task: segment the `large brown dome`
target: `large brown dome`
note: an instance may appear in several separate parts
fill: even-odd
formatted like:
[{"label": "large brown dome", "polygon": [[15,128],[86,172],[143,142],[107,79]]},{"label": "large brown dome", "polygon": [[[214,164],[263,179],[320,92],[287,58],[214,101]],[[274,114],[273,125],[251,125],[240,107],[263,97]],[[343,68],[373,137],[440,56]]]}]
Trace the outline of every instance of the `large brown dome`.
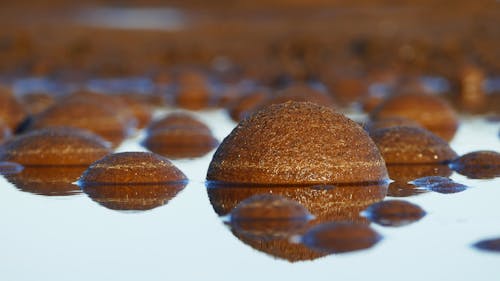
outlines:
[{"label": "large brown dome", "polygon": [[269,106],[241,122],[221,144],[215,154],[209,168],[207,176],[208,180],[238,183],[267,184],[296,184],[329,183],[340,184],[370,182],[378,182],[388,179],[384,161],[374,143],[360,126],[343,115],[335,112],[331,109],[310,103],[294,102],[287,103]]}]

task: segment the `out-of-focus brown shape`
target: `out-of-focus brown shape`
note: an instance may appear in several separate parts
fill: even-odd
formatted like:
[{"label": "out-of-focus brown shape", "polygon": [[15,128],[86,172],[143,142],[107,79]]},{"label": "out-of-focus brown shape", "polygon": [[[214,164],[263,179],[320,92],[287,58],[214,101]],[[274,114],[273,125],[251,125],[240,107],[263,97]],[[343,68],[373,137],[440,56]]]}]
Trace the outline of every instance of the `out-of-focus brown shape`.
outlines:
[{"label": "out-of-focus brown shape", "polygon": [[118,146],[128,135],[130,127],[126,120],[112,107],[104,105],[95,101],[89,101],[81,99],[69,99],[58,102],[36,117],[29,128],[35,129],[65,126],[74,127],[88,130],[98,135],[111,142],[114,146]]},{"label": "out-of-focus brown shape", "polygon": [[493,239],[488,239],[482,240],[478,242],[473,245],[474,247],[481,250],[493,252],[500,253],[500,238],[491,238]]},{"label": "out-of-focus brown shape", "polygon": [[0,144],[1,144],[5,141],[9,139],[12,135],[12,131],[0,118]]},{"label": "out-of-focus brown shape", "polygon": [[452,139],[458,127],[458,119],[456,114],[452,107],[439,97],[426,94],[404,94],[391,96],[371,112],[371,119],[376,120],[382,118],[398,116],[414,120],[425,128],[437,135],[448,141]]},{"label": "out-of-focus brown shape", "polygon": [[31,115],[35,115],[41,113],[55,103],[56,103],[56,97],[52,94],[44,92],[33,92],[31,93],[26,93],[20,96],[19,99],[29,113]]},{"label": "out-of-focus brown shape", "polygon": [[500,153],[493,151],[477,151],[475,152],[468,153],[454,160],[450,163],[450,167],[455,171],[470,178],[475,179],[486,179],[498,177],[500,176]]},{"label": "out-of-focus brown shape", "polygon": [[182,182],[176,183],[137,184],[108,184],[83,186],[82,189],[92,200],[109,209],[125,211],[143,211],[152,209],[166,204],[180,192],[184,188],[186,183]]},{"label": "out-of-focus brown shape", "polygon": [[249,236],[256,236],[264,240],[279,238],[285,238],[289,237],[297,232],[297,230],[303,229],[311,218],[311,215],[305,207],[295,201],[279,195],[265,193],[267,194],[256,194],[240,202],[230,213],[230,224],[233,229],[242,235]]},{"label": "out-of-focus brown shape", "polygon": [[192,158],[201,157],[216,148],[219,143],[217,139],[210,133],[212,132],[194,128],[176,127],[178,128],[160,129],[149,133],[143,144],[147,149],[151,151],[172,159]]},{"label": "out-of-focus brown shape", "polygon": [[19,190],[40,195],[53,196],[67,196],[77,194],[81,192],[80,188],[75,183],[88,166],[38,166],[36,167],[25,167],[23,171],[17,174],[6,175],[7,180],[16,186]]},{"label": "out-of-focus brown shape", "polygon": [[483,110],[487,100],[486,94],[484,88],[484,84],[486,79],[485,74],[480,68],[474,65],[465,65],[460,74],[460,85],[459,102],[461,109],[465,110],[469,112],[477,112]]},{"label": "out-of-focus brown shape", "polygon": [[216,147],[220,143],[212,134],[210,129],[205,124],[186,113],[174,113],[152,123],[147,129],[147,136],[143,143],[145,147],[154,152],[172,159],[199,157],[205,155]]},{"label": "out-of-focus brown shape", "polygon": [[136,118],[137,122],[137,129],[141,129],[145,127],[149,124],[152,119],[153,111],[153,105],[141,98],[141,94],[120,94],[119,97],[124,103],[126,103],[132,114]]},{"label": "out-of-focus brown shape", "polygon": [[422,128],[422,126],[414,120],[403,117],[399,117],[395,116],[396,117],[392,117],[382,118],[375,121],[368,121],[364,126],[365,129],[370,133],[374,132],[379,129],[385,129],[389,128],[402,126],[407,127],[415,127]]},{"label": "out-of-focus brown shape", "polygon": [[200,72],[194,71],[185,71],[180,73],[177,78],[177,88],[175,96],[175,102],[179,107],[191,110],[200,110],[205,109],[213,105],[213,95],[211,91],[209,82],[206,76]]},{"label": "out-of-focus brown shape", "polygon": [[248,116],[255,111],[258,106],[267,99],[269,94],[264,91],[256,91],[247,94],[241,97],[232,103],[228,108],[229,114],[232,120],[236,122],[239,122]]},{"label": "out-of-focus brown shape", "polygon": [[20,124],[24,121],[27,116],[26,110],[20,102],[16,98],[12,93],[10,89],[2,86],[0,86],[0,119],[9,127],[11,131],[16,131]]},{"label": "out-of-focus brown shape", "polygon": [[371,221],[384,226],[403,226],[417,221],[424,217],[426,213],[420,206],[411,203],[406,201],[398,200],[387,200],[372,204],[364,211],[364,215]]},{"label": "out-of-focus brown shape", "polygon": [[334,222],[317,225],[304,234],[302,239],[302,243],[314,250],[320,253],[330,254],[335,253],[343,253],[366,249],[373,247],[377,242],[381,240],[381,236],[367,224],[351,223],[344,223]]}]

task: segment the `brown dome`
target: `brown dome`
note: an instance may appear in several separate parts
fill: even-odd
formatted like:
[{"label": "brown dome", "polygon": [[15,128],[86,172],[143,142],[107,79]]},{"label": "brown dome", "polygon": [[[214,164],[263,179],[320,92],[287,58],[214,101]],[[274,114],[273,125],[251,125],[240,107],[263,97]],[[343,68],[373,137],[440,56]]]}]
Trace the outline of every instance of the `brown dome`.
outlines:
[{"label": "brown dome", "polygon": [[372,119],[376,120],[382,118],[398,116],[414,120],[427,129],[446,140],[449,141],[453,138],[458,127],[458,119],[454,110],[443,100],[438,97],[426,94],[403,94],[401,95],[395,95],[389,98],[376,108],[374,110],[371,114]]},{"label": "brown dome", "polygon": [[434,134],[424,129],[413,127],[391,127],[393,128],[382,129],[375,131],[370,135],[378,147],[383,157],[387,164],[432,164],[445,163],[456,158],[457,154],[453,151],[447,142]]},{"label": "brown dome", "polygon": [[9,141],[0,148],[0,159],[3,161],[12,161],[26,166],[55,165],[87,165],[111,152],[109,144],[99,137],[88,132],[72,128],[49,128],[35,131],[19,136]]},{"label": "brown dome", "polygon": [[153,153],[143,152],[125,152],[120,153],[111,154],[93,163],[83,174],[80,179],[80,184],[84,186],[108,184],[145,184],[166,183],[186,181],[186,176],[167,159]]},{"label": "brown dome", "polygon": [[269,106],[241,122],[222,143],[217,150],[209,167],[207,180],[238,183],[289,184],[333,183],[337,184],[371,182],[379,182],[387,179],[387,173],[384,162],[375,145],[364,130],[357,124],[343,115],[335,112],[331,109],[310,103],[292,102]]}]

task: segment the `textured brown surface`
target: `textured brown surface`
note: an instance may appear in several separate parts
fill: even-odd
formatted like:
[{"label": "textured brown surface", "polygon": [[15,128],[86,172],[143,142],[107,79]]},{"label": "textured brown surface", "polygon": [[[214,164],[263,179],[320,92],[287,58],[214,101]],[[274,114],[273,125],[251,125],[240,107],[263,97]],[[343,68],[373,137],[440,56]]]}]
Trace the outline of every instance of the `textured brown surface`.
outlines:
[{"label": "textured brown surface", "polygon": [[6,176],[7,180],[16,186],[20,190],[40,195],[51,196],[67,196],[77,194],[81,192],[81,190],[75,183],[88,166],[38,166],[36,167],[25,167],[21,173],[9,175]]},{"label": "textured brown surface", "polygon": [[185,187],[185,183],[173,183],[169,184],[134,184],[112,185],[96,185],[84,186],[83,190],[92,200],[109,209],[116,210],[134,210],[138,211],[149,210],[166,204],[180,192]]},{"label": "textured brown surface", "polygon": [[413,127],[391,127],[393,128],[379,129],[371,134],[372,139],[378,147],[384,159],[387,164],[432,164],[445,163],[456,158],[457,154],[453,151],[447,142],[434,134],[424,129]]},{"label": "textured brown surface", "polygon": [[458,118],[452,107],[439,97],[425,94],[406,94],[402,95],[395,95],[389,98],[376,108],[374,110],[371,114],[372,119],[376,120],[382,118],[398,116],[414,120],[425,128],[446,140],[449,141],[453,138],[458,127]]},{"label": "textured brown surface", "polygon": [[478,151],[474,152],[468,153],[454,160],[450,163],[450,167],[457,172],[470,178],[481,179],[494,178],[500,176],[500,153],[493,151]]},{"label": "textured brown surface", "polygon": [[0,119],[3,120],[6,125],[14,132],[21,123],[27,116],[26,110],[22,105],[15,97],[12,93],[10,89],[5,88],[0,85]]},{"label": "textured brown surface", "polygon": [[83,174],[80,179],[81,186],[100,185],[108,184],[113,185],[127,184],[131,185],[136,184],[153,184],[179,182],[187,180],[185,175],[170,162],[165,158],[153,153],[143,152],[125,152],[119,153],[111,154],[93,163]]},{"label": "textured brown surface", "polygon": [[218,140],[214,138],[210,132],[202,129],[185,127],[176,127],[178,128],[164,129],[159,129],[148,134],[148,135],[143,144],[149,150],[156,153],[171,159],[175,159],[201,157],[216,148],[218,144]]},{"label": "textured brown surface", "polygon": [[210,201],[215,211],[219,215],[226,215],[243,200],[257,194],[270,194],[279,195],[295,201],[302,205],[313,215],[320,221],[366,221],[358,214],[371,204],[380,201],[385,197],[387,189],[387,184],[383,185],[355,186],[334,186],[330,185],[296,186],[237,186],[227,185],[223,186],[215,185],[211,185],[207,190]]},{"label": "textured brown surface", "polygon": [[88,132],[72,128],[49,128],[30,132],[19,136],[7,142],[4,146],[0,147],[0,159],[3,161],[12,161],[27,166],[54,165],[88,165],[94,161],[112,152],[109,146],[104,140],[97,136]]},{"label": "textured brown surface", "polygon": [[371,221],[381,225],[388,226],[402,226],[419,220],[425,216],[426,212],[419,206],[406,201],[398,200],[388,200],[373,204],[366,209],[366,215]]},{"label": "textured brown surface", "polygon": [[81,99],[70,99],[57,103],[49,108],[35,119],[31,127],[35,129],[58,126],[69,126],[88,130],[102,137],[111,142],[115,146],[122,142],[128,134],[128,130],[127,121],[120,117],[116,110],[108,106],[103,106],[102,104],[90,101],[84,101]]},{"label": "textured brown surface", "polygon": [[387,179],[387,173],[384,162],[375,145],[361,127],[351,120],[339,114],[328,108],[309,103],[288,102],[283,104],[270,106],[260,111],[249,118],[242,121],[224,140],[217,150],[209,167],[207,178],[209,180],[238,183],[304,184],[317,183],[346,183],[379,182]]}]

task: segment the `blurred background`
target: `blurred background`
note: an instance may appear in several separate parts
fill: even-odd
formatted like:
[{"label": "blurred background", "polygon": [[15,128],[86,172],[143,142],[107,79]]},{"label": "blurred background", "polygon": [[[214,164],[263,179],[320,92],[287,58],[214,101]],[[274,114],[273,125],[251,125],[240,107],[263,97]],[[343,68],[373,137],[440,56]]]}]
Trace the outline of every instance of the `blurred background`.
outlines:
[{"label": "blurred background", "polygon": [[337,98],[340,103],[348,103],[367,93],[367,85],[415,77],[428,77],[435,87],[449,95],[458,95],[466,77],[482,81],[486,92],[498,92],[498,77],[500,73],[500,2],[491,0],[469,1],[432,1],[428,0],[408,1],[382,1],[368,0],[356,1],[294,0],[178,1],[84,1],[80,2],[60,0],[30,1],[3,1],[0,14],[0,71],[4,77],[34,76],[53,77],[75,81],[91,77],[122,77],[148,74],[155,79],[169,79],[164,70],[173,66],[195,65],[217,71],[222,75],[224,81],[234,81],[245,77],[266,85],[278,86],[285,81],[320,81],[332,92],[342,93]]}]

